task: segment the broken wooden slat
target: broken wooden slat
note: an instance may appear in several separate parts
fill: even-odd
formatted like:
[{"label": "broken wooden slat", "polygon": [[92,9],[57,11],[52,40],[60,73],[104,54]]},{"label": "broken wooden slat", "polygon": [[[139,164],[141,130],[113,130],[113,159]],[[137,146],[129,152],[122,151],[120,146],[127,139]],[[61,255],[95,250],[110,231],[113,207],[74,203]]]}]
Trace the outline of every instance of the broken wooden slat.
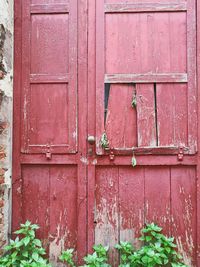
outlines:
[{"label": "broken wooden slat", "polygon": [[56,13],[60,13],[64,14],[65,13],[69,13],[69,5],[67,4],[33,4],[30,6],[30,10],[32,14],[47,14]]},{"label": "broken wooden slat", "polygon": [[110,88],[110,94],[108,104],[106,123],[106,131],[111,148],[112,147],[121,147],[123,148],[128,147],[132,147],[137,145],[136,130],[136,110],[132,108],[131,104],[134,87],[131,85],[113,84]]},{"label": "broken wooden slat", "polygon": [[187,5],[185,1],[181,1],[183,2],[175,3],[129,3],[109,4],[105,4],[104,9],[105,13],[114,13],[133,12],[157,12],[168,11],[166,12],[173,11],[186,11],[187,9]]},{"label": "broken wooden slat", "polygon": [[142,74],[105,74],[105,83],[187,83],[187,74],[185,73],[146,73]]}]

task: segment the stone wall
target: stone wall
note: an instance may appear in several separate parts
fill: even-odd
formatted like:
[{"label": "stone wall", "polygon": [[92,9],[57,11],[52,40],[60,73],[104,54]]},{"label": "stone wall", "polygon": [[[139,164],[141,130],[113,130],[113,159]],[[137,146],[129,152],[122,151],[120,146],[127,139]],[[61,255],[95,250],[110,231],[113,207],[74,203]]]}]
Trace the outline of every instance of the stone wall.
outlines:
[{"label": "stone wall", "polygon": [[2,248],[7,241],[9,236],[10,231],[11,219],[11,182],[12,152],[12,107],[13,85],[13,0],[0,0],[0,253],[2,250]]}]

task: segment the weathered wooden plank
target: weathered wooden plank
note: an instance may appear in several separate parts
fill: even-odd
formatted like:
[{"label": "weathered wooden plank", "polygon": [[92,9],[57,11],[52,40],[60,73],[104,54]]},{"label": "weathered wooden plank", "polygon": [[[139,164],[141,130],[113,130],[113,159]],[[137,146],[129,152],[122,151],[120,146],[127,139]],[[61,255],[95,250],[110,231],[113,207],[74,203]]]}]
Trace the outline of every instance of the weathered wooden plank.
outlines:
[{"label": "weathered wooden plank", "polygon": [[137,112],[137,128],[138,146],[141,147],[151,146],[155,147],[157,144],[156,122],[155,102],[154,95],[154,84],[140,84],[136,86],[137,98],[136,96],[137,102],[136,106]]},{"label": "weathered wooden plank", "polygon": [[[168,166],[172,165],[174,166],[187,165],[196,166],[197,164],[197,155],[191,155],[193,156],[188,155],[184,155],[184,157],[183,161],[178,161],[177,156],[171,155],[163,155],[157,154],[159,155],[136,155],[137,165],[140,166]],[[107,166],[113,164],[113,165],[130,166],[132,157],[132,155],[127,156],[121,155],[117,155],[119,156],[115,157],[113,162],[110,161],[109,157],[102,157],[98,158],[94,161],[97,166]]]},{"label": "weathered wooden plank", "polygon": [[171,220],[170,215],[171,215],[170,208],[170,167],[149,167],[145,169],[145,222],[149,223],[153,222],[162,227],[163,227],[165,233],[168,234],[170,233],[170,224]]},{"label": "weathered wooden plank", "polygon": [[188,167],[181,166],[177,167],[171,167],[171,211],[172,227],[172,235],[175,236],[178,247],[179,252],[183,256],[186,266],[198,266],[196,264],[197,226],[197,201],[197,197],[196,192],[197,188],[196,179],[196,174],[195,167]]},{"label": "weathered wooden plank", "polygon": [[161,3],[130,3],[108,4],[110,3],[105,4],[104,9],[105,13],[119,13],[138,12],[162,12],[185,11],[187,10],[187,5],[185,1],[181,1],[183,2]]},{"label": "weathered wooden plank", "polygon": [[65,13],[69,13],[69,5],[67,4],[32,4],[30,7],[30,12],[33,14],[47,14],[56,13],[60,13],[64,14]]},{"label": "weathered wooden plank", "polygon": [[96,63],[96,114],[96,139],[97,137],[96,150],[97,154],[102,154],[102,149],[100,144],[100,140],[104,130],[104,95],[103,91],[104,85],[104,74],[105,72],[104,67],[105,63],[104,42],[105,37],[104,26],[104,8],[103,4],[101,0],[97,0],[96,3],[96,59],[95,57]]},{"label": "weathered wooden plank", "polygon": [[140,229],[142,229],[144,225],[144,169],[142,168],[120,167],[119,170],[119,216],[120,220],[119,231],[120,241],[128,241],[134,244],[134,246],[138,246],[139,244],[138,240],[136,240],[140,235]]},{"label": "weathered wooden plank", "polygon": [[21,58],[22,44],[21,40],[22,38],[22,5],[21,1],[15,1],[14,6],[14,33],[15,31],[14,38],[14,71],[15,75],[14,75],[13,106],[13,142],[12,159],[13,157],[12,164],[12,201],[11,199],[12,205],[12,218],[11,222],[12,230],[17,230],[22,219],[22,195],[20,191],[22,184],[22,180],[20,179],[21,175],[21,163],[19,159],[20,157],[21,142],[18,141],[21,139],[21,115],[20,117],[22,107],[20,102],[21,96],[21,80],[21,76],[22,56]]},{"label": "weathered wooden plank", "polygon": [[118,255],[115,249],[114,250],[114,245],[119,242],[119,233],[118,235],[119,227],[119,204],[118,200],[119,196],[119,175],[117,167],[110,167],[106,168],[98,168],[96,171],[96,184],[95,197],[96,195],[95,202],[95,244],[101,244],[110,247],[109,255],[109,259],[111,263],[112,261],[112,266],[118,266]]},{"label": "weathered wooden plank", "polygon": [[136,125],[137,127],[136,118],[136,109],[132,108],[131,104],[133,96],[135,89],[133,85],[123,85],[113,84],[110,88],[110,92],[108,100],[108,105],[106,121],[105,126],[110,146],[111,147],[119,147],[123,148],[136,146],[137,144]]},{"label": "weathered wooden plank", "polygon": [[[77,241],[78,264],[82,265],[83,258],[87,252],[87,183],[87,165],[85,164],[85,160],[87,156],[87,145],[86,141],[87,131],[87,109],[85,104],[87,103],[87,83],[88,79],[87,70],[87,55],[88,50],[87,43],[87,11],[88,5],[87,1],[83,0],[70,0],[70,8],[73,7],[70,11],[71,17],[71,21],[70,32],[71,42],[69,43],[70,51],[70,58],[71,62],[70,65],[71,73],[70,80],[71,88],[73,88],[72,93],[69,97],[73,99],[72,103],[74,116],[76,117],[72,118],[79,129],[74,129],[72,132],[74,136],[74,140],[78,141],[79,156],[78,173],[78,185],[77,208],[77,215],[78,231],[77,235],[78,243]],[[80,104],[78,106],[78,116],[76,116],[75,107],[77,100],[73,95],[73,91],[76,89],[78,84],[78,100]],[[78,43],[78,53],[74,51],[74,49]],[[76,77],[78,77],[78,83],[76,83]],[[78,59],[78,66],[75,64]],[[77,75],[77,67],[78,67],[78,75]]]},{"label": "weathered wooden plank", "polygon": [[[168,155],[166,158],[166,155],[137,155],[137,164],[140,165],[144,166],[153,165],[151,166],[157,165],[161,166],[166,165],[197,165],[197,155],[189,155],[185,154],[184,157],[183,161],[179,161],[176,159],[178,158],[173,155]],[[47,161],[46,159],[46,155],[44,153],[43,155],[35,154],[34,157],[31,155],[25,155],[23,154],[20,158],[20,162],[25,165],[30,164],[40,164],[40,163],[45,165],[50,164],[48,165],[59,164],[68,164],[73,165],[77,164],[78,160],[79,160],[77,154],[75,155],[65,155],[63,158],[63,155],[53,155],[51,161]],[[105,156],[106,157],[98,157],[92,158],[84,162],[90,167],[105,165],[106,166],[111,164],[109,157]],[[130,165],[131,161],[132,155],[128,155],[124,156],[122,155],[118,155],[114,160],[114,164],[119,165]],[[93,170],[91,175],[90,173],[91,178],[94,171],[95,170]]]},{"label": "weathered wooden plank", "polygon": [[[200,158],[198,155],[197,170],[197,262],[197,266],[200,266]],[[197,9],[196,13],[197,21],[197,62],[197,81],[198,87],[199,89],[200,79],[200,1],[197,1]],[[198,122],[198,134],[197,139],[198,147],[198,151],[200,151],[200,125]],[[197,94],[197,98],[200,99],[200,91],[198,88]],[[198,121],[199,119],[200,109],[200,105],[198,105]]]},{"label": "weathered wooden plank", "polygon": [[158,135],[158,146],[188,146],[188,127],[187,123],[188,119],[187,110],[187,88],[186,84],[158,84],[156,88],[157,108],[157,113]]},{"label": "weathered wooden plank", "polygon": [[[96,51],[95,44],[95,27],[94,27],[96,19],[95,16],[96,12],[95,8],[96,2],[93,0],[89,0],[88,3],[88,52],[89,50],[88,57],[88,93],[87,98],[88,103],[87,107],[88,111],[87,114],[88,118],[87,123],[87,131],[89,135],[95,136],[95,104],[94,106],[96,96],[95,91],[96,87],[95,80],[95,55]],[[88,248],[88,253],[93,253],[93,247],[95,238],[95,234],[94,230],[95,226],[94,221],[94,214],[95,192],[95,170],[96,166],[93,164],[89,164],[87,171],[87,189],[88,199],[87,203],[88,212],[87,210],[88,217],[88,221],[87,236],[88,240],[87,244]],[[95,149],[94,145],[89,145],[89,149],[95,153]],[[90,159],[95,162],[93,155],[90,155]]]},{"label": "weathered wooden plank", "polygon": [[197,150],[197,77],[196,79],[197,72],[196,68],[197,64],[196,53],[196,14],[197,14],[196,9],[196,2],[191,0],[189,1],[188,2],[187,23],[187,53],[188,81],[188,134],[188,143],[192,150],[193,148],[194,154]]},{"label": "weathered wooden plank", "polygon": [[30,74],[30,83],[68,83],[69,81],[69,77],[68,73],[67,75],[57,75],[41,74]]},{"label": "weathered wooden plank", "polygon": [[142,74],[105,74],[105,83],[187,83],[187,74],[185,73],[146,73]]},{"label": "weathered wooden plank", "polygon": [[[126,149],[120,148],[116,148],[116,147],[112,149],[112,152],[117,155],[128,155],[133,154],[133,152],[137,155],[145,154],[147,155],[156,154],[165,155],[169,154],[170,155],[174,155],[179,153],[179,147],[177,146],[161,146],[157,147],[142,147],[124,148]],[[185,154],[189,154],[190,152],[189,148],[187,147],[183,147],[184,153]],[[108,149],[109,150],[105,150],[105,154],[109,154],[110,150]]]},{"label": "weathered wooden plank", "polygon": [[76,166],[69,166],[55,165],[49,167],[50,190],[49,191],[49,203],[50,207],[49,212],[50,229],[49,232],[50,236],[49,257],[52,263],[57,264],[58,258],[63,250],[69,248],[76,248],[77,244],[77,195],[77,170]]}]

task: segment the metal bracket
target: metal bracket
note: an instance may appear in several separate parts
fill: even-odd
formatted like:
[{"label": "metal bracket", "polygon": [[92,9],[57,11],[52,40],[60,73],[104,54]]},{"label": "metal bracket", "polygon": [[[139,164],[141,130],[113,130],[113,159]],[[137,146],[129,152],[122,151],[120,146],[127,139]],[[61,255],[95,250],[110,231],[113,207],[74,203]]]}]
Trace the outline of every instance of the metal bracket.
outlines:
[{"label": "metal bracket", "polygon": [[184,155],[184,148],[183,147],[179,147],[178,157],[178,161],[183,161]]},{"label": "metal bracket", "polygon": [[47,160],[51,160],[52,159],[52,155],[50,151],[50,146],[47,146],[46,158]]},{"label": "metal bracket", "polygon": [[110,148],[109,153],[109,155],[110,161],[114,161],[115,157],[114,152],[114,148]]}]

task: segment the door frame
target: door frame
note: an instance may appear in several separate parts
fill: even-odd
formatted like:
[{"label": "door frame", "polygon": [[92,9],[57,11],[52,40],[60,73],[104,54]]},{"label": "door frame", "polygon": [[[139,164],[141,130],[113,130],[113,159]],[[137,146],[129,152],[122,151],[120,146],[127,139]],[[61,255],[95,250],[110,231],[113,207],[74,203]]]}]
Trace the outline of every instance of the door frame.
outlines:
[{"label": "door frame", "polygon": [[[94,72],[95,72],[95,34],[94,30],[91,26],[95,21],[95,10],[96,6],[94,0],[79,0],[78,11],[78,27],[79,31],[78,42],[78,112],[79,130],[78,139],[79,153],[71,159],[71,164],[77,163],[77,161],[81,161],[78,171],[78,205],[79,209],[78,224],[78,250],[81,251],[80,258],[85,254],[87,250],[90,252],[94,241],[94,208],[93,206],[95,198],[94,192],[95,184],[95,166],[97,162],[95,157],[90,157],[92,164],[87,165],[87,161],[83,161],[87,158],[87,152],[88,146],[85,138],[89,135],[95,136],[95,118],[91,115],[95,113],[96,108],[94,103],[96,98],[95,89],[96,84]],[[14,1],[14,66],[13,121],[13,154],[12,177],[12,188],[13,194],[12,201],[14,209],[12,211],[12,217],[18,218],[18,220],[12,220],[12,229],[16,229],[21,221],[22,182],[21,175],[21,164],[20,143],[21,138],[20,131],[21,122],[19,117],[20,111],[21,71],[22,62],[21,57],[22,16],[21,1]],[[194,158],[192,164],[197,166],[197,244],[199,244],[197,251],[197,265],[200,266],[200,152]],[[200,80],[200,2],[196,0],[197,6],[197,78],[198,100],[200,100],[200,92],[199,88]],[[149,161],[155,166],[159,159],[162,164],[162,156],[155,156],[147,160],[145,156],[138,159],[139,165],[147,165]],[[198,118],[198,151],[200,151],[200,124]],[[100,159],[99,164],[110,164],[109,159]],[[129,164],[129,157],[121,162],[124,166]],[[174,155],[168,161],[173,165],[175,165]],[[185,164],[191,164],[191,161],[185,157]],[[200,113],[200,102],[198,102],[198,117]],[[68,157],[63,163],[70,162]],[[83,228],[82,220],[87,224]],[[87,239],[87,249],[84,244]],[[122,161],[119,156],[118,162]],[[26,164],[25,159],[23,164]]]}]

